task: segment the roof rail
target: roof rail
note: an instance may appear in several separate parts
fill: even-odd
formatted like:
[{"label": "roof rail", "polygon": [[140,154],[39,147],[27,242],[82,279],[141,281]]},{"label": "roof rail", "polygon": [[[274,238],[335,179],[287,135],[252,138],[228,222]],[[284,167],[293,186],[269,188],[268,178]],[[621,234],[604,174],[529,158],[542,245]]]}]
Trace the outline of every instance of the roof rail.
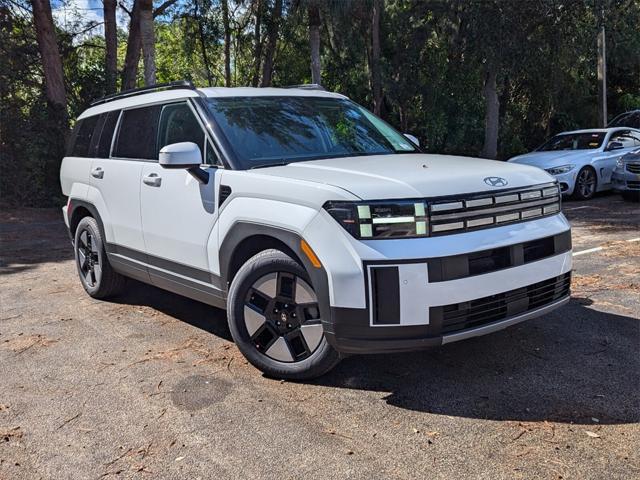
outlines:
[{"label": "roof rail", "polygon": [[185,80],[156,84],[148,86],[127,90],[117,93],[105,96],[92,102],[91,106],[105,103],[119,99],[139,95],[156,91],[178,89],[182,89],[197,90],[191,81]]},{"label": "roof rail", "polygon": [[282,88],[293,89],[315,90],[326,91],[326,89],[322,86],[318,84],[302,84],[298,85],[291,85],[282,87]]}]

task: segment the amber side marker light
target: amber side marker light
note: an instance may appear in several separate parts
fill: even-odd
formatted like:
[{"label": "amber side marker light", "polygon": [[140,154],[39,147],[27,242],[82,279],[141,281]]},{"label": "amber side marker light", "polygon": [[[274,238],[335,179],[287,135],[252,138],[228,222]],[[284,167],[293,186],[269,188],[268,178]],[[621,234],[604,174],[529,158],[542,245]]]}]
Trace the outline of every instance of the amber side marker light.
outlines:
[{"label": "amber side marker light", "polygon": [[315,268],[320,268],[323,266],[315,253],[304,239],[301,239],[300,244],[302,250],[305,254],[311,263]]}]

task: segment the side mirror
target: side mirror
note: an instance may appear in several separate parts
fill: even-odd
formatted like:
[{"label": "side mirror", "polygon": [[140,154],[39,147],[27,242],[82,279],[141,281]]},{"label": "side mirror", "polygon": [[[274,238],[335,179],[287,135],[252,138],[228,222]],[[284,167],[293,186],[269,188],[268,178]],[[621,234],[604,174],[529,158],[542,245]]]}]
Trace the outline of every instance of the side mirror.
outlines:
[{"label": "side mirror", "polygon": [[414,144],[419,147],[420,146],[420,142],[416,136],[406,133],[404,133],[404,136],[408,139]]},{"label": "side mirror", "polygon": [[621,142],[613,141],[611,142],[610,142],[607,148],[608,151],[616,150],[625,148],[624,147],[624,146]]},{"label": "side mirror", "polygon": [[192,142],[181,142],[164,146],[159,153],[159,163],[163,168],[170,169],[185,169],[201,183],[207,183],[209,178],[208,173],[200,169],[202,161],[202,156],[201,151],[198,145]]}]

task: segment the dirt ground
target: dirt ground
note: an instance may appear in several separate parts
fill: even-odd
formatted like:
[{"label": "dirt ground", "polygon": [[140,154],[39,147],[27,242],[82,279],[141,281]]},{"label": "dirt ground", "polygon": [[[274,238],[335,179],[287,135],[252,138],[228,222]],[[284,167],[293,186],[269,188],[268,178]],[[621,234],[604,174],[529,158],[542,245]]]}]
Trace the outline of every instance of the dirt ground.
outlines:
[{"label": "dirt ground", "polygon": [[350,357],[319,381],[304,383],[279,382],[264,377],[244,360],[231,341],[223,311],[132,281],[124,295],[110,302],[94,301],[83,292],[72,259],[72,251],[59,210],[1,209],[0,222],[0,479],[199,478],[352,478],[621,479],[640,478],[640,320],[640,242],[627,241],[639,237],[640,207],[608,194],[589,202],[565,202],[564,211],[573,223],[574,257],[573,299],[569,305],[553,313],[491,335],[432,350],[399,355]]}]

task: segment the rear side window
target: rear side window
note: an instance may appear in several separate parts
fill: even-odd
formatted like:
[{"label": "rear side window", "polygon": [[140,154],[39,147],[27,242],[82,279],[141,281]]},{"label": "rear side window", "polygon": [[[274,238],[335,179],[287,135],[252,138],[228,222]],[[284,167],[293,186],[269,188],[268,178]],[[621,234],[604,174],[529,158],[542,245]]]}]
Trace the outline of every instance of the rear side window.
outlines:
[{"label": "rear side window", "polygon": [[98,158],[109,158],[112,140],[115,129],[120,112],[119,110],[108,112],[104,121],[99,139],[95,156]]},{"label": "rear side window", "polygon": [[156,141],[158,128],[158,120],[162,106],[150,106],[133,109],[123,111],[118,131],[116,142],[113,153],[114,157],[138,159],[153,159],[157,160]]},{"label": "rear side window", "polygon": [[74,142],[71,151],[71,156],[82,157],[87,157],[91,143],[98,120],[99,116],[92,116],[79,121],[76,127],[77,132],[75,135]]},{"label": "rear side window", "polygon": [[191,142],[195,143],[200,147],[201,155],[205,152],[205,137],[204,132],[194,114],[186,103],[177,103],[163,106],[160,121],[160,127],[158,141],[158,149],[170,144],[182,142]]}]

